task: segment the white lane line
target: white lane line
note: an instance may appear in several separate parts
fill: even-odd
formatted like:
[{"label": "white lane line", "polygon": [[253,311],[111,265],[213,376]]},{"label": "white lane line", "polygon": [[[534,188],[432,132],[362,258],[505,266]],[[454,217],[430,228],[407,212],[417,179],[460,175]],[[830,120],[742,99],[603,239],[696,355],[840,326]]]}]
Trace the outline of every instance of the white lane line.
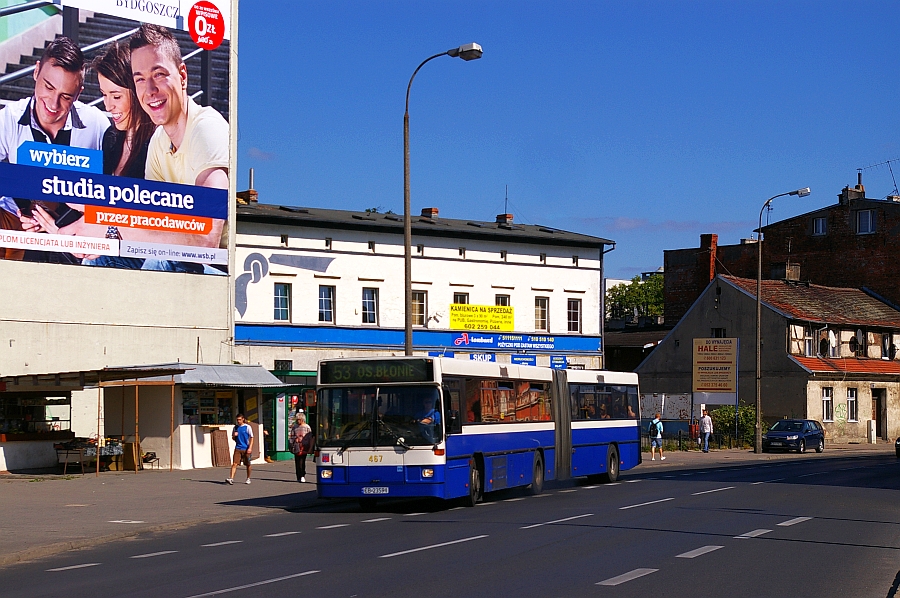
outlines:
[{"label": "white lane line", "polygon": [[752,485],[756,485],[760,484],[771,483],[783,480],[787,478],[779,478],[775,479],[763,481],[759,481],[750,484]]},{"label": "white lane line", "polygon": [[377,558],[390,558],[416,552],[423,551],[446,546],[467,542],[488,537],[488,535],[481,535],[432,545],[383,555],[381,555]]},{"label": "white lane line", "polygon": [[817,473],[812,473],[795,476],[799,478],[826,474],[830,472],[815,472]]},{"label": "white lane line", "polygon": [[618,576],[597,583],[596,585],[610,586],[614,586],[633,580],[658,571],[658,569],[640,568]]},{"label": "white lane line", "polygon": [[412,513],[409,513],[404,515],[405,517],[409,517],[418,516],[426,514],[425,512],[416,512]]},{"label": "white lane line", "polygon": [[503,502],[512,502],[521,501],[526,499],[526,497],[514,497],[516,498],[504,499]]},{"label": "white lane line", "polygon": [[[533,495],[532,498],[539,498],[552,496],[549,494],[539,494],[537,495]],[[478,503],[481,504],[486,504],[484,503]]]},{"label": "white lane line", "polygon": [[201,598],[223,594],[259,586],[296,578],[321,572],[317,570],[312,570],[301,573],[265,580],[248,584],[201,594],[193,595],[187,598]]},{"label": "white lane line", "polygon": [[611,486],[616,486],[621,484],[621,482],[615,482],[606,484],[603,485],[608,487]]},{"label": "white lane line", "polygon": [[684,473],[682,474],[679,475],[683,477],[685,476],[688,476],[695,475],[692,473]]},{"label": "white lane line", "polygon": [[244,542],[241,540],[235,540],[231,541],[226,541],[215,543],[200,545],[203,547],[215,547],[234,544],[240,543]]},{"label": "white lane line", "polygon": [[284,532],[276,533],[266,535],[263,537],[270,537],[268,538],[277,537],[281,537],[291,535],[299,534],[302,532],[298,531],[288,531]]},{"label": "white lane line", "polygon": [[758,529],[733,537],[739,539],[745,539],[757,537],[771,532],[773,530],[765,529]]},{"label": "white lane line", "polygon": [[600,487],[596,485],[590,485],[592,486],[588,486],[582,487],[585,489],[594,489]]},{"label": "white lane line", "polygon": [[448,509],[452,511],[455,510],[460,510],[465,508],[467,508],[462,506],[459,506]]},{"label": "white lane line", "polygon": [[704,475],[710,472],[703,470],[705,471],[699,471],[695,473],[698,475]]},{"label": "white lane line", "polygon": [[520,529],[530,529],[547,525],[569,521],[586,517],[592,516],[594,514],[584,514],[575,516],[542,523],[530,525],[521,527]]},{"label": "white lane line", "polygon": [[722,488],[718,488],[710,490],[693,493],[692,492],[692,496],[696,496],[706,494],[732,489],[734,489],[734,487],[720,487]]},{"label": "white lane line", "polygon": [[674,497],[667,498],[643,503],[621,507],[620,506],[619,510],[624,510],[644,506],[660,503],[668,501],[674,500]]},{"label": "white lane line", "polygon": [[625,483],[637,483],[643,481],[639,479],[635,479],[633,480],[626,480]]},{"label": "white lane line", "polygon": [[567,489],[569,490],[564,490],[558,491],[561,493],[570,493],[577,492],[577,489]]},{"label": "white lane line", "polygon": [[132,559],[137,559],[148,558],[170,554],[176,553],[179,551],[171,550],[162,551],[151,553],[136,555],[128,557]]},{"label": "white lane line", "polygon": [[370,523],[384,521],[390,520],[390,518],[388,517],[378,517],[380,518],[376,518],[364,520],[363,519],[362,523]]},{"label": "white lane line", "polygon": [[798,517],[776,524],[779,526],[786,526],[784,527],[790,526],[807,521],[812,519],[812,517],[807,517]]},{"label": "white lane line", "polygon": [[723,548],[723,546],[717,545],[707,545],[678,555],[674,558],[683,558],[692,559],[697,557],[714,551]]},{"label": "white lane line", "polygon": [[332,524],[334,525],[330,525],[318,527],[315,529],[323,530],[340,528],[349,526],[351,524]]},{"label": "white lane line", "polygon": [[76,565],[64,567],[49,569],[45,571],[51,572],[55,572],[71,570],[83,568],[97,566],[101,563],[86,563],[84,564]]}]

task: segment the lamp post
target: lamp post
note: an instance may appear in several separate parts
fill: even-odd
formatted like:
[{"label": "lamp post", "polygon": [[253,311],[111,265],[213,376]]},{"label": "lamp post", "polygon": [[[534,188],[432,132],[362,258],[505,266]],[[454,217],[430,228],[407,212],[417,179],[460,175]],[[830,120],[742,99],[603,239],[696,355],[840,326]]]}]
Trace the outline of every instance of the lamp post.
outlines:
[{"label": "lamp post", "polygon": [[758,454],[762,452],[761,394],[761,350],[762,346],[761,335],[761,292],[762,270],[762,219],[763,213],[770,205],[774,199],[784,196],[795,196],[804,197],[810,194],[810,187],[800,189],[775,195],[767,200],[761,208],[759,216],[759,226],[757,230],[758,264],[756,292],[756,412],[754,452]]},{"label": "lamp post", "polygon": [[482,47],[476,43],[469,43],[432,56],[422,61],[414,71],[409,81],[406,96],[406,107],[404,117],[404,269],[405,355],[409,356],[413,354],[412,331],[412,299],[411,250],[410,180],[409,143],[409,98],[412,82],[418,72],[427,62],[442,56],[458,57],[468,61],[480,58],[483,54]]}]

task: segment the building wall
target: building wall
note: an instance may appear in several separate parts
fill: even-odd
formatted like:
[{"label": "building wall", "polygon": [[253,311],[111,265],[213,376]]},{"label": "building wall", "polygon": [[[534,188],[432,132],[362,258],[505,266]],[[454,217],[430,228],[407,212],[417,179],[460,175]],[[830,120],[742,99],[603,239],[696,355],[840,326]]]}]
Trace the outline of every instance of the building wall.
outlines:
[{"label": "building wall", "polygon": [[231,304],[228,277],[195,275],[165,272],[122,270],[0,260],[0,302],[4,307],[0,319],[0,374],[7,375],[60,372],[116,366],[182,361],[198,362],[198,343],[201,362],[208,363],[228,362],[232,356],[229,341]]},{"label": "building wall", "polygon": [[[310,327],[403,331],[404,323],[404,274],[402,235],[358,231],[272,225],[242,222],[237,233],[238,295],[245,292],[247,306],[241,314],[241,298],[236,301],[236,324],[277,324]],[[575,337],[600,335],[601,260],[598,249],[492,242],[479,240],[413,236],[412,289],[427,293],[426,325],[415,330],[450,331],[449,308],[455,293],[468,293],[470,304],[495,305],[496,295],[508,295],[514,311],[514,333]],[[294,369],[315,370],[319,359],[340,356],[376,355],[402,348],[402,335],[397,346],[328,348],[308,341],[276,347],[253,343],[236,346],[235,358],[243,363],[258,363],[272,370],[276,359],[292,359]],[[291,321],[275,321],[274,296],[276,283],[291,284]],[[323,323],[318,320],[319,286],[335,286],[335,323]],[[378,288],[378,324],[362,324],[362,288]],[[548,332],[535,331],[535,297],[549,298]],[[581,300],[581,333],[568,332],[568,299]],[[281,265],[284,256],[322,260],[309,268]],[[600,367],[600,354],[573,356],[571,363],[583,363],[588,367]],[[508,360],[508,356],[498,355],[497,360]],[[540,361],[550,362],[547,354]]]},{"label": "building wall", "polygon": [[[867,442],[868,422],[873,419],[873,389],[885,389],[886,404],[883,416],[885,426],[882,430],[881,440],[890,440],[900,436],[900,382],[881,382],[811,379],[807,385],[807,413],[805,417],[821,421],[826,431],[826,439],[835,442]],[[833,421],[826,421],[824,417],[823,400],[823,391],[824,387],[831,387],[833,391]],[[857,421],[851,421],[848,416],[847,397],[849,388],[855,388],[857,392],[857,402],[858,414]]]}]

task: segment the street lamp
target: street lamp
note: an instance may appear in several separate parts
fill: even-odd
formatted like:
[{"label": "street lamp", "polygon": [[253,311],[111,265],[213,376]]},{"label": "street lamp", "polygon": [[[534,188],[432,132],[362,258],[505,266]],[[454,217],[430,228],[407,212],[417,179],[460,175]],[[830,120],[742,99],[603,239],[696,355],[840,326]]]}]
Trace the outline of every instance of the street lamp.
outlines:
[{"label": "street lamp", "polygon": [[405,355],[409,356],[413,354],[412,331],[412,299],[411,250],[410,179],[409,148],[409,98],[412,82],[419,70],[428,62],[441,56],[459,57],[466,61],[474,60],[479,58],[483,55],[482,47],[476,43],[469,43],[432,56],[420,63],[413,73],[409,81],[406,96],[406,107],[404,117],[404,254],[405,334]]},{"label": "street lamp", "polygon": [[761,350],[762,346],[761,335],[761,292],[762,270],[762,219],[763,213],[770,205],[774,199],[784,196],[795,196],[804,197],[810,195],[810,188],[806,187],[796,190],[776,195],[768,199],[761,208],[759,216],[759,227],[757,231],[758,259],[758,266],[756,290],[756,411],[754,452],[758,454],[762,452],[761,396]]}]

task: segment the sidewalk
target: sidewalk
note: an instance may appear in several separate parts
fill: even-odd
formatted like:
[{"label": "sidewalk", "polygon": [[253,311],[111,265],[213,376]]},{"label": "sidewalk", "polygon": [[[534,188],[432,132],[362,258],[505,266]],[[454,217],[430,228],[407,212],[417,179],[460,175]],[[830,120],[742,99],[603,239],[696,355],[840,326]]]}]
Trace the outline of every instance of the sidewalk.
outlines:
[{"label": "sidewalk", "polygon": [[[0,510],[3,516],[0,526],[0,567],[77,548],[91,546],[148,532],[174,530],[204,523],[213,523],[264,515],[272,510],[308,507],[317,501],[314,483],[297,484],[292,460],[253,466],[253,484],[245,485],[243,469],[237,472],[234,487],[225,484],[228,468],[214,468],[183,471],[147,470],[139,472],[114,472],[60,475],[20,475],[0,474]],[[704,453],[697,451],[667,451],[665,461],[650,461],[649,453],[643,453],[643,463],[624,476],[685,468],[713,467],[792,459],[812,460],[856,456],[895,456],[893,443],[883,442],[876,445],[828,445],[824,454],[768,453],[758,455],[747,449],[722,449]],[[315,480],[315,466],[309,463],[307,480]]]},{"label": "sidewalk", "polygon": [[[139,472],[105,472],[96,477],[94,473],[61,475],[22,475],[0,474],[0,510],[3,516],[0,526],[0,566],[51,555],[71,549],[95,545],[147,532],[171,530],[204,523],[211,523],[264,515],[274,509],[299,508],[316,502],[315,483],[297,484],[293,460],[253,465],[252,484],[245,484],[244,468],[239,469],[233,487],[225,484],[229,468],[213,468],[182,471],[146,470]],[[309,461],[307,480],[315,480],[315,466]]]}]

